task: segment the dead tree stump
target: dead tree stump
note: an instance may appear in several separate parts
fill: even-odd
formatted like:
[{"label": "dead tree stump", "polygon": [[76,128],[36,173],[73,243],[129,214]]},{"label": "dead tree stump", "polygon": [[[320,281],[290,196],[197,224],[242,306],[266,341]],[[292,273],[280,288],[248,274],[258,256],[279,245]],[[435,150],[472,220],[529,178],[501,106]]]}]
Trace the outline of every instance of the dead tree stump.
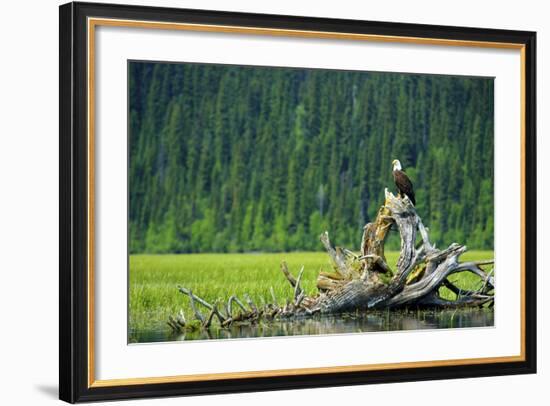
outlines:
[{"label": "dead tree stump", "polygon": [[[217,307],[221,303],[210,304],[183,287],[178,287],[179,291],[190,298],[196,318],[207,329],[216,317],[222,327],[227,327],[236,322],[253,322],[263,318],[268,320],[317,314],[336,314],[361,310],[382,309],[417,306],[428,307],[478,306],[494,302],[494,278],[491,273],[486,273],[480,266],[493,264],[494,260],[460,263],[459,258],[466,250],[465,246],[455,243],[440,251],[430,242],[428,233],[409,198],[396,196],[385,189],[385,200],[374,221],[365,225],[359,255],[345,248],[333,247],[327,231],[321,235],[320,239],[332,261],[334,272],[320,272],[317,281],[318,294],[308,297],[300,286],[303,268],[295,279],[288,269],[286,263],[281,264],[282,272],[294,291],[294,300],[280,307],[275,301],[259,308],[247,296],[245,304],[235,296],[231,297],[225,306],[225,312]],[[384,253],[384,244],[390,230],[395,225],[400,235],[401,241],[400,254],[394,272],[387,263]],[[463,290],[454,285],[448,277],[459,272],[470,272],[478,276],[482,282],[482,287],[475,291]],[[168,323],[172,329],[180,331],[186,324],[182,314],[170,318]],[[456,294],[455,300],[442,299],[438,290],[444,286]],[[197,308],[198,303],[210,311],[207,317],[203,316]],[[233,303],[237,304],[240,310],[234,311]]]}]

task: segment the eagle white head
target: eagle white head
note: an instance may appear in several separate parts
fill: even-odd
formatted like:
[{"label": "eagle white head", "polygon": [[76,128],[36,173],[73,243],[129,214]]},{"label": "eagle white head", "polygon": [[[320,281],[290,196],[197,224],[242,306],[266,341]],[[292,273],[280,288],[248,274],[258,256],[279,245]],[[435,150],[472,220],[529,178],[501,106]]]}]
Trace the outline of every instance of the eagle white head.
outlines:
[{"label": "eagle white head", "polygon": [[402,167],[400,161],[396,159],[395,159],[392,161],[393,171],[399,170],[402,170]]}]

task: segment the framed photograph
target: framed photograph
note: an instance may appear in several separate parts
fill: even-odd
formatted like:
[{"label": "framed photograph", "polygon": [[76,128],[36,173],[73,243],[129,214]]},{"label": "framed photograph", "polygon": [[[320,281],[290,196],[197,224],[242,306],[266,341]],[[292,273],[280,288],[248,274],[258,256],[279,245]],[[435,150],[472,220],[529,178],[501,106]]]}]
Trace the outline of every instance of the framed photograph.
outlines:
[{"label": "framed photograph", "polygon": [[530,373],[536,372],[536,207],[535,76],[536,34],[531,32],[69,2],[60,8],[60,398],[69,402],[299,388]]}]

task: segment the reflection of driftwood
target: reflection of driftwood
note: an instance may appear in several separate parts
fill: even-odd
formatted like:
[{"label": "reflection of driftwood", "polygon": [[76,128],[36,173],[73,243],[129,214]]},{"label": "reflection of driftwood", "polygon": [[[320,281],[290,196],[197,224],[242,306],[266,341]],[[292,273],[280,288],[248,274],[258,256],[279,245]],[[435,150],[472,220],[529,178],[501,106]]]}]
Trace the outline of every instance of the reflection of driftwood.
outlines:
[{"label": "reflection of driftwood", "polygon": [[[332,246],[327,231],[319,237],[334,265],[334,273],[320,272],[317,281],[318,295],[307,296],[300,285],[303,272],[303,266],[296,278],[290,273],[285,262],[281,263],[281,271],[293,289],[293,300],[280,307],[271,289],[273,302],[260,307],[256,306],[247,295],[247,307],[236,296],[232,296],[225,307],[227,314],[222,314],[218,307],[193,294],[190,290],[179,287],[179,291],[189,297],[194,314],[204,327],[209,327],[215,315],[222,326],[229,326],[237,322],[254,322],[262,318],[267,319],[312,315],[316,313],[335,314],[359,310],[395,308],[409,306],[439,307],[460,306],[479,306],[493,302],[494,278],[491,273],[486,273],[481,266],[493,264],[493,260],[460,263],[458,259],[467,247],[454,243],[442,251],[430,243],[428,233],[414,207],[407,197],[402,198],[395,196],[386,190],[386,199],[375,220],[365,226],[359,254]],[[401,239],[400,255],[394,273],[387,263],[384,253],[384,244],[390,228],[395,225],[398,229]],[[480,278],[481,286],[477,291],[463,290],[448,280],[450,275],[469,271]],[[174,330],[179,331],[187,325],[181,313],[177,318],[171,317],[168,323]],[[439,294],[440,287],[446,287],[457,297],[453,300],[443,299]],[[210,310],[209,316],[205,318],[196,307],[197,303]],[[235,314],[233,302],[239,306],[240,310]],[[417,237],[422,241],[417,245]]]}]

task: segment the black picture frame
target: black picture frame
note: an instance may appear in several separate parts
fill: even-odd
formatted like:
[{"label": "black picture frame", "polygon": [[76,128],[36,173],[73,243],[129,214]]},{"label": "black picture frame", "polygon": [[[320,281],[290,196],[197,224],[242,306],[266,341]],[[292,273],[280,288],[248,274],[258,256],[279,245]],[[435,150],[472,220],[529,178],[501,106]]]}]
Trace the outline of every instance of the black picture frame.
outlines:
[{"label": "black picture frame", "polygon": [[[68,3],[60,7],[60,31],[59,35],[60,65],[60,103],[59,110],[60,136],[59,147],[60,215],[59,332],[59,351],[60,355],[59,396],[63,401],[74,402],[169,396],[228,393],[335,386],[536,373],[536,36],[534,32],[364,21],[257,14],[88,3]],[[524,219],[525,238],[524,323],[524,359],[519,361],[481,364],[421,367],[353,372],[321,373],[267,377],[255,377],[187,382],[172,382],[93,387],[89,384],[88,313],[89,288],[87,276],[88,256],[88,216],[89,195],[87,187],[88,149],[87,134],[88,116],[87,99],[87,21],[89,17],[266,28],[348,33],[463,41],[476,41],[520,44],[524,49],[524,146],[525,150],[524,171]]]}]

